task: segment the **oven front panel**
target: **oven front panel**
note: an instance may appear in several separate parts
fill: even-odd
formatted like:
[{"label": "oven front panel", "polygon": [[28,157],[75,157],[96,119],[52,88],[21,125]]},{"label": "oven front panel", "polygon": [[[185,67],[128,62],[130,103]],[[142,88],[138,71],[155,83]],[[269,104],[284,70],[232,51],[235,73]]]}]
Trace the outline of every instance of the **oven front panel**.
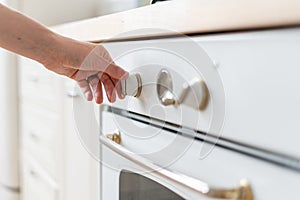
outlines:
[{"label": "oven front panel", "polygon": [[[297,188],[300,184],[300,152],[298,145],[300,127],[298,122],[300,94],[295,91],[300,91],[299,66],[298,52],[300,52],[300,28],[219,35],[207,37],[193,37],[191,42],[185,38],[177,38],[156,40],[109,43],[105,45],[119,65],[123,67],[131,73],[139,73],[143,82],[143,90],[138,98],[130,96],[113,104],[108,104],[101,107],[101,132],[103,136],[119,131],[121,135],[121,141],[120,146],[170,171],[200,180],[210,186],[221,188],[233,188],[240,180],[245,178],[250,182],[254,195],[254,199],[262,200],[267,199],[295,199],[297,195]],[[131,171],[145,176],[159,183],[185,199],[211,199],[190,188],[186,188],[182,184],[173,182],[154,173],[145,173],[149,170],[131,161],[102,145],[101,150],[101,192],[103,200],[110,199],[115,200],[120,199],[120,175],[123,170]],[[165,68],[171,75],[173,84],[172,93],[179,97],[185,83],[190,84],[192,79],[196,77],[205,81],[209,92],[209,100],[205,108],[201,110],[186,104],[164,106],[158,94],[157,86],[159,74]],[[195,47],[195,43],[201,46]],[[109,109],[112,105],[115,109]]]},{"label": "oven front panel", "polygon": [[[300,100],[300,86],[299,71],[300,61],[298,54],[300,50],[300,29],[295,27],[290,29],[283,29],[242,33],[235,33],[211,36],[184,38],[175,38],[155,40],[109,43],[105,45],[119,65],[132,73],[140,73],[144,85],[140,97],[136,98],[128,96],[125,100],[117,101],[113,106],[162,119],[171,122],[189,127],[212,134],[218,137],[222,137],[268,150],[291,156],[298,160],[300,159],[300,150],[298,146],[300,127],[298,122],[300,110],[299,104]],[[183,104],[178,106],[164,106],[159,100],[157,93],[157,78],[161,69],[169,70],[173,78],[173,93],[178,97],[182,90],[184,84],[197,77],[204,80],[209,91],[209,102],[205,110],[197,110]]]}]

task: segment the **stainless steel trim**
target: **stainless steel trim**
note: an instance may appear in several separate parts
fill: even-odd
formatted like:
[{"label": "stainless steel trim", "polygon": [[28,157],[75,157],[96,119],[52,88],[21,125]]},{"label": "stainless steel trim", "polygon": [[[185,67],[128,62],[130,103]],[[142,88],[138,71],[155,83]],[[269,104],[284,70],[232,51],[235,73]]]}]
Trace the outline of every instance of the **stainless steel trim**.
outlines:
[{"label": "stainless steel trim", "polygon": [[252,146],[231,140],[226,139],[221,137],[217,138],[217,137],[211,134],[196,130],[176,124],[148,116],[114,107],[108,105],[102,104],[100,107],[100,116],[102,112],[108,112],[133,120],[163,129],[171,132],[175,134],[179,134],[183,137],[194,138],[201,141],[214,144],[216,145],[216,147],[222,148],[254,158],[270,163],[299,172],[300,172],[300,159],[292,156]]},{"label": "stainless steel trim", "polygon": [[137,95],[133,96],[137,98],[140,97],[142,90],[142,79],[140,74],[138,73],[135,74],[137,80],[138,86],[136,94]]},{"label": "stainless steel trim", "polygon": [[225,199],[246,200],[253,200],[253,194],[251,188],[249,184],[246,180],[242,180],[237,186],[231,189],[220,189],[211,187],[206,183],[194,178],[167,170],[134,153],[126,149],[120,145],[112,141],[107,139],[105,136],[101,135],[99,139],[101,143],[111,150],[127,159],[127,160],[131,161],[146,170],[149,170],[161,178],[165,179],[172,182],[180,185],[186,188],[194,191],[203,196],[211,198]]}]

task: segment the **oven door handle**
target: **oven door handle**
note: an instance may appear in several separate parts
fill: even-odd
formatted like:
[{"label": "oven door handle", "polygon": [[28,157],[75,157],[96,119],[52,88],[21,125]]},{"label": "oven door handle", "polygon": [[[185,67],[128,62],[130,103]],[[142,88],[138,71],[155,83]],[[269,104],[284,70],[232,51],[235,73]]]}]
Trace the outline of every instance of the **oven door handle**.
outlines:
[{"label": "oven door handle", "polygon": [[146,159],[128,150],[120,145],[120,138],[118,137],[118,133],[114,133],[116,134],[111,134],[107,136],[100,135],[99,139],[101,144],[105,146],[114,152],[136,164],[144,169],[148,170],[154,173],[158,176],[173,183],[178,184],[186,188],[194,191],[203,196],[210,198],[222,199],[241,200],[253,200],[253,195],[251,187],[247,180],[241,180],[239,184],[235,187],[230,189],[223,189],[210,187],[208,184],[197,179],[178,173],[173,172],[157,165]]}]

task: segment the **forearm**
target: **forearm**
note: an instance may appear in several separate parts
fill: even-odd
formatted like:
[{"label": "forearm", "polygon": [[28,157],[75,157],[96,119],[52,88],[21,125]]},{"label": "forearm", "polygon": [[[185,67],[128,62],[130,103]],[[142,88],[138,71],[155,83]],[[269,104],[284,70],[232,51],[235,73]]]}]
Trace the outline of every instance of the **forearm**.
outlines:
[{"label": "forearm", "polygon": [[[75,63],[80,60],[80,57],[76,58],[76,51],[74,51],[77,46],[80,51],[77,55],[82,55],[82,51],[87,51],[87,53],[91,50],[89,46],[83,45],[80,42],[65,38],[54,33],[42,25],[23,15],[4,6],[0,3],[0,45],[1,47],[16,53],[35,60],[45,65],[77,65],[81,63]],[[50,63],[54,61],[58,63]],[[70,63],[65,63],[66,60]]]},{"label": "forearm", "polygon": [[66,76],[77,81],[82,89],[88,100],[92,100],[94,94],[97,103],[101,103],[103,101],[102,92],[102,82],[106,90],[109,101],[114,102],[116,98],[116,90],[120,98],[123,98],[119,81],[128,77],[128,73],[114,63],[106,49],[101,45],[97,45],[85,42],[78,41],[58,35],[38,23],[27,17],[0,4],[0,47],[1,47],[16,53],[35,60],[41,63],[48,69],[58,74]]}]

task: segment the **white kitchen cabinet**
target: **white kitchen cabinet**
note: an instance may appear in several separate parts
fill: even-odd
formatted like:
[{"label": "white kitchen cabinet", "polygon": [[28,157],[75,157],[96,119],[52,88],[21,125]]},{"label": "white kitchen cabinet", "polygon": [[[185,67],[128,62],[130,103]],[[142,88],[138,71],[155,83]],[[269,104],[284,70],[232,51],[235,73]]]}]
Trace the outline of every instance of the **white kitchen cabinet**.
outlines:
[{"label": "white kitchen cabinet", "polygon": [[[18,81],[19,91],[20,124],[21,154],[21,200],[38,200],[42,199],[53,200],[66,200],[97,199],[98,162],[94,161],[81,144],[76,131],[76,126],[73,121],[72,110],[72,99],[67,96],[69,88],[65,87],[67,80],[47,70],[40,64],[32,60],[21,57],[18,58],[18,71],[19,77]],[[48,26],[95,16],[97,1],[93,0],[68,1],[62,1],[54,0],[48,1],[24,0],[18,1],[12,0],[16,8],[25,14],[43,24]]]},{"label": "white kitchen cabinet", "polygon": [[[74,118],[74,106],[85,107],[93,107],[93,103],[88,103],[75,86],[76,83],[70,80],[65,80],[64,104],[64,133],[63,146],[64,152],[62,164],[64,168],[62,173],[65,178],[63,187],[64,189],[62,200],[69,199],[71,200],[76,199],[84,199],[99,200],[99,161],[92,152],[85,140],[84,136],[88,139],[94,141],[98,139],[98,132],[93,132],[94,127],[91,127],[90,118],[93,117],[86,113],[80,113],[79,119]],[[99,151],[98,145],[96,151]],[[93,137],[94,134],[97,138]],[[78,132],[83,130],[83,132]]]},{"label": "white kitchen cabinet", "polygon": [[46,173],[44,171],[29,155],[24,155],[25,157],[25,161],[22,169],[23,179],[23,190],[22,199],[38,200],[42,199],[49,200],[59,200],[59,188],[56,182]]},{"label": "white kitchen cabinet", "polygon": [[35,105],[29,102],[25,102],[21,105],[22,109],[23,123],[22,130],[22,139],[24,148],[30,152],[43,167],[55,180],[59,180],[59,168],[61,160],[60,158],[60,154],[62,151],[61,145],[63,143],[60,141],[62,138],[61,134],[62,130],[62,122],[60,116],[56,113],[51,112],[46,110],[41,106]]},{"label": "white kitchen cabinet", "polygon": [[23,66],[19,68],[20,72],[20,81],[24,84],[21,84],[19,89],[22,100],[28,100],[28,101],[47,108],[54,111],[58,111],[60,104],[59,106],[60,101],[57,97],[60,95],[59,90],[61,82],[59,78],[53,74],[55,73],[49,71],[43,67],[37,62],[33,61],[29,59],[19,59],[19,64]]},{"label": "white kitchen cabinet", "polygon": [[[77,125],[74,121],[73,112],[73,100],[78,104],[83,106],[87,103],[79,93],[74,99],[68,95],[74,88],[74,83],[70,81],[44,69],[42,65],[25,58],[19,58],[20,86],[20,116],[21,126],[20,130],[21,134],[21,196],[22,200],[46,199],[53,200],[78,200],[85,199],[98,200],[98,195],[99,163],[91,156],[82,143],[77,131]],[[85,134],[90,135],[89,123],[86,120],[88,116],[82,116],[86,131]],[[34,77],[32,80],[32,73],[34,73]]]}]

